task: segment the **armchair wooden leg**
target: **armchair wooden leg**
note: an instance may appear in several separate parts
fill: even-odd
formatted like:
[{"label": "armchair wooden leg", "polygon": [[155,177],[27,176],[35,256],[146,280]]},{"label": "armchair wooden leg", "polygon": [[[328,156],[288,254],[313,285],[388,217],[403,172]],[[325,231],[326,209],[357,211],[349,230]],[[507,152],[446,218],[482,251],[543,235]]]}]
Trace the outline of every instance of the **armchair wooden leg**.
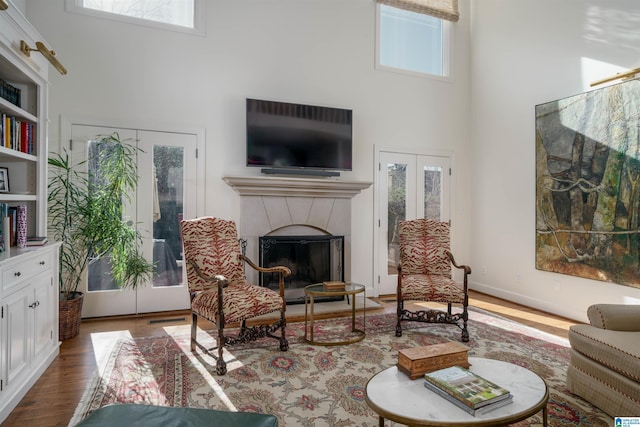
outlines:
[{"label": "armchair wooden leg", "polygon": [[397,322],[395,330],[395,334],[397,338],[402,336],[402,331],[401,320],[403,308],[403,303],[404,302],[399,299],[398,298],[397,305]]},{"label": "armchair wooden leg", "polygon": [[461,336],[461,341],[464,342],[468,342],[469,340],[469,333],[467,328],[466,325],[465,325],[462,331]]},{"label": "armchair wooden leg", "polygon": [[190,347],[193,353],[196,349],[197,326],[197,316],[196,314],[192,312],[191,336]]},{"label": "armchair wooden leg", "polygon": [[224,327],[219,324],[218,327],[218,336],[217,341],[218,355],[216,363],[216,373],[219,375],[225,375],[227,371],[227,367],[223,357],[225,339],[224,341]]},{"label": "armchair wooden leg", "polygon": [[285,330],[286,332],[286,321],[285,314],[284,310],[281,310],[281,316],[280,320],[281,324],[281,335],[279,341],[280,351],[288,351],[289,347],[288,339],[287,341]]},{"label": "armchair wooden leg", "polygon": [[468,314],[467,305],[465,305],[464,304],[462,317],[463,321],[463,325],[461,337],[462,342],[468,342],[469,340],[469,334],[467,326],[468,324]]},{"label": "armchair wooden leg", "polygon": [[223,351],[223,347],[219,347],[219,355],[216,364],[216,371],[217,375],[221,376],[226,374],[227,372],[227,367],[222,355]]}]

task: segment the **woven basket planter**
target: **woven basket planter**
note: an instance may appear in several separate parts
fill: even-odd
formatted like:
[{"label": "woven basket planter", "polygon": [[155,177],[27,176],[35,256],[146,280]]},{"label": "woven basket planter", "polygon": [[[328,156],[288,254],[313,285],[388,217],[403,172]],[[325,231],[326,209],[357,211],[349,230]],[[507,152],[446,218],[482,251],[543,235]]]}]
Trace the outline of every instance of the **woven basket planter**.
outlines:
[{"label": "woven basket planter", "polygon": [[59,340],[61,341],[75,337],[79,334],[83,301],[84,297],[83,293],[79,292],[73,293],[74,298],[69,300],[61,298],[59,302]]}]

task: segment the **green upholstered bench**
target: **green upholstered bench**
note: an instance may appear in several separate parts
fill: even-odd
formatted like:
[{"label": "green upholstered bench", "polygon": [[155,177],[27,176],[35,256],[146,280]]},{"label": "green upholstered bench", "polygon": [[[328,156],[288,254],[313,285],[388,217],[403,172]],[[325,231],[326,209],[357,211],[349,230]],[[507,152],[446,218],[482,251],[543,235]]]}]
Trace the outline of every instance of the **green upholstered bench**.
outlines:
[{"label": "green upholstered bench", "polygon": [[102,407],[94,411],[86,418],[76,425],[76,427],[132,426],[141,427],[182,427],[213,426],[238,427],[242,426],[255,427],[278,427],[277,418],[273,415],[242,412],[233,412],[208,409],[173,407],[166,407],[137,404],[115,404]]}]

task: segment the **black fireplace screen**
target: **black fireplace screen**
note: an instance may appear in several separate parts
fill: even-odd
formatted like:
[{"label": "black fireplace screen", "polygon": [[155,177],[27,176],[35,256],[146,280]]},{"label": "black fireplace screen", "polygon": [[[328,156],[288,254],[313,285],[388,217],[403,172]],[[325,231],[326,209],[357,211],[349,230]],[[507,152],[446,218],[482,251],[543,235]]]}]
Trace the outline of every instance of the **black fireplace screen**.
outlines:
[{"label": "black fireplace screen", "polygon": [[[304,303],[304,287],[310,284],[319,283],[326,281],[344,280],[344,236],[312,235],[314,236],[264,236],[259,238],[260,256],[260,266],[267,267],[282,265],[290,268],[292,273],[289,277],[285,278],[285,299],[287,304]],[[271,273],[261,273],[259,280],[260,285],[278,291],[279,287],[277,274]],[[343,297],[328,297],[326,298],[315,298],[315,301],[343,299]]]}]

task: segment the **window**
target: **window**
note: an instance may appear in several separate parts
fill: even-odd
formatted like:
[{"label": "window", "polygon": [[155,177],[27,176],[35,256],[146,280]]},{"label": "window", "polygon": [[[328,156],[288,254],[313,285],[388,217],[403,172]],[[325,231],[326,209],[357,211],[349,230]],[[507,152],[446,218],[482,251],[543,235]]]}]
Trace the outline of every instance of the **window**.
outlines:
[{"label": "window", "polygon": [[193,33],[204,34],[204,0],[66,0],[67,11],[119,20],[124,22],[135,23],[155,27]]},{"label": "window", "polygon": [[452,22],[432,16],[396,8],[382,4],[377,5],[377,67],[405,72],[434,76],[447,79],[450,77],[449,42]]}]

